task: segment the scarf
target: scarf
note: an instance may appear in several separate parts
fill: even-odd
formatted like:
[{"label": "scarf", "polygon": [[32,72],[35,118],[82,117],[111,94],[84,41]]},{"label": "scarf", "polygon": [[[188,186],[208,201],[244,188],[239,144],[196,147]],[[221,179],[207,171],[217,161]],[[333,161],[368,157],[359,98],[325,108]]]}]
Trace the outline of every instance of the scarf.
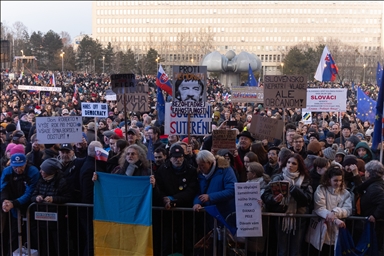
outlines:
[{"label": "scarf", "polygon": [[[284,167],[283,170],[283,174],[284,180],[289,182],[289,186],[295,185],[299,187],[300,187],[304,179],[304,175],[300,175],[300,172],[298,171],[294,173],[290,172],[287,168],[288,167]],[[283,198],[281,202],[281,204],[289,206],[287,208],[286,214],[295,214],[297,210],[297,203],[292,196],[288,192],[288,196]],[[293,231],[293,235],[295,235],[296,225],[296,218],[292,217],[284,217],[282,223],[282,230],[288,234],[289,232]]]},{"label": "scarf", "polygon": [[212,165],[210,172],[207,174],[202,173],[202,174],[205,178],[207,180],[212,176],[214,172],[216,167],[216,163],[214,162]]},{"label": "scarf", "polygon": [[127,168],[126,169],[125,174],[128,176],[132,176],[134,172],[138,166],[135,164],[128,164]]}]

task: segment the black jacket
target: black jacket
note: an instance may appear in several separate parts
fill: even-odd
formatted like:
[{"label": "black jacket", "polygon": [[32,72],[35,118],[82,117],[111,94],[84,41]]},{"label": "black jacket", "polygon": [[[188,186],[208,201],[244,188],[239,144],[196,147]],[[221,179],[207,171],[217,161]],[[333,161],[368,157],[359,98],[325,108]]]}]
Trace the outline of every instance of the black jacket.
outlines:
[{"label": "black jacket", "polygon": [[371,178],[357,187],[357,192],[361,195],[360,199],[361,213],[362,216],[368,217],[372,215],[377,219],[384,219],[384,180],[379,177],[375,178]]},{"label": "black jacket", "polygon": [[176,202],[177,207],[193,207],[193,200],[197,193],[198,189],[197,170],[185,160],[182,166],[181,170],[174,169],[169,159],[155,172],[156,186],[154,192],[154,205],[159,206],[164,206],[163,197],[169,196],[173,197]]}]

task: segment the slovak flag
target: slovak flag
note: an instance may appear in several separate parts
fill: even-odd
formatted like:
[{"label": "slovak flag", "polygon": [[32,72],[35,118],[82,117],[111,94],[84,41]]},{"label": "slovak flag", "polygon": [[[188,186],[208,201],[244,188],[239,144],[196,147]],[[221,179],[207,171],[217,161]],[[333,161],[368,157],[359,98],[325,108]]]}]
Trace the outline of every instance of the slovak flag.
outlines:
[{"label": "slovak flag", "polygon": [[315,75],[314,78],[319,81],[325,82],[326,81],[335,81],[336,77],[338,73],[338,68],[333,59],[327,47],[328,46],[325,46]]},{"label": "slovak flag", "polygon": [[73,102],[76,101],[77,101],[78,90],[77,85],[76,83],[75,85],[74,92],[72,100]]},{"label": "slovak flag", "polygon": [[107,162],[108,158],[108,153],[105,149],[97,147],[95,147],[95,153],[96,151],[95,158],[96,160],[100,160],[106,162]]},{"label": "slovak flag", "polygon": [[50,79],[50,84],[54,86],[55,88],[55,78],[53,73]]},{"label": "slovak flag", "polygon": [[161,65],[160,64],[156,80],[156,85],[161,88],[161,89],[165,91],[170,95],[172,95],[172,85],[169,79],[167,74],[164,71]]}]

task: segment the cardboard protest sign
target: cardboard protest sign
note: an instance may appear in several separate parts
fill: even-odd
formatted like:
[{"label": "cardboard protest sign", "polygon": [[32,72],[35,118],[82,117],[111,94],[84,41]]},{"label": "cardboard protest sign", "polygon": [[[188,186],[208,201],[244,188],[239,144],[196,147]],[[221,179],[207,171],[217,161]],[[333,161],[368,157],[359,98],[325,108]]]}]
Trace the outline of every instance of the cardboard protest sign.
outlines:
[{"label": "cardboard protest sign", "polygon": [[263,237],[262,222],[262,217],[261,208],[258,202],[261,196],[260,193],[260,183],[256,182],[252,182],[248,183],[235,183],[235,193],[236,215],[237,237]]},{"label": "cardboard protest sign", "polygon": [[172,110],[173,113],[182,114],[204,114],[206,110],[206,90],[207,86],[206,82],[207,74],[207,66],[173,66],[173,86],[172,91],[173,93]]},{"label": "cardboard protest sign", "polygon": [[112,90],[108,89],[106,91],[105,99],[109,101],[116,101],[116,95]]},{"label": "cardboard protest sign", "polygon": [[264,101],[264,89],[260,87],[252,86],[232,86],[231,91],[232,91],[231,96],[231,102],[235,102],[248,103],[252,102],[253,103],[263,103]]},{"label": "cardboard protest sign", "polygon": [[342,88],[340,89],[326,88],[328,89],[307,89],[307,104],[306,109],[313,112],[327,112],[329,111],[334,112],[334,111],[338,112],[342,112],[346,111],[347,95],[347,89]]},{"label": "cardboard protest sign", "polygon": [[264,78],[264,107],[289,108],[305,108],[307,100],[307,81],[305,77],[300,75],[294,76],[277,76],[266,75]]},{"label": "cardboard protest sign", "polygon": [[231,151],[236,150],[236,138],[237,134],[235,130],[223,130],[219,129],[221,130],[213,130],[212,133],[212,150],[218,151],[220,149],[227,149]]},{"label": "cardboard protest sign", "polygon": [[37,139],[39,144],[74,143],[78,143],[82,141],[82,117],[76,116],[63,116],[59,117],[36,117],[36,129]]},{"label": "cardboard protest sign", "polygon": [[258,140],[262,140],[266,139],[270,142],[273,142],[275,138],[276,139],[281,139],[282,137],[283,129],[284,125],[283,121],[278,119],[266,117],[264,117],[260,115],[253,115],[253,117],[251,123],[250,132],[254,135],[253,137]]},{"label": "cardboard protest sign", "polygon": [[180,114],[172,113],[171,106],[172,108],[172,103],[166,103],[165,108],[165,119],[164,134],[173,135],[188,135],[188,124],[191,128],[191,135],[209,135],[212,131],[212,108],[210,104],[207,104],[207,109],[205,114],[192,114],[190,119],[190,123],[188,123],[188,114]]},{"label": "cardboard protest sign", "polygon": [[96,103],[82,102],[81,104],[82,112],[82,116],[85,117],[103,117],[107,118],[108,116],[108,104],[104,103]]},{"label": "cardboard protest sign", "polygon": [[150,111],[150,108],[148,102],[148,93],[149,89],[148,84],[144,83],[139,83],[134,86],[129,88],[129,93],[121,94],[117,94],[116,98],[117,102],[117,106],[119,110],[124,108],[124,96],[127,110],[132,111],[136,111],[145,112]]}]

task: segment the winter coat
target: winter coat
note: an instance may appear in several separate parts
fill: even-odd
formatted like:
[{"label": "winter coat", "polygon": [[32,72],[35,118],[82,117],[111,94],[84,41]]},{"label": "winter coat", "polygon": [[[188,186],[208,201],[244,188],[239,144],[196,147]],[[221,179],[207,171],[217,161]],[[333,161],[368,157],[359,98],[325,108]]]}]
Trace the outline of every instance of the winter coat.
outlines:
[{"label": "winter coat", "polygon": [[363,183],[357,187],[357,191],[360,195],[360,199],[361,215],[367,217],[373,215],[377,221],[377,219],[384,219],[384,181],[381,177],[370,178]]},{"label": "winter coat", "polygon": [[28,163],[35,166],[36,168],[40,169],[40,166],[43,160],[42,159],[44,154],[41,150],[37,151],[35,151],[32,149],[26,156]]},{"label": "winter coat", "polygon": [[84,162],[82,168],[81,166],[79,181],[80,179],[80,192],[81,196],[80,201],[82,203],[93,204],[94,190],[94,185],[92,179],[94,171],[95,172],[106,172],[106,162],[101,161],[99,160],[95,160],[95,158],[91,156],[87,156]]},{"label": "winter coat", "polygon": [[[0,187],[1,195],[1,203],[5,200],[9,200],[13,201],[14,208],[20,208],[23,212],[27,208],[30,202],[30,199],[39,179],[40,175],[39,170],[35,167],[31,165],[27,165],[22,175],[14,172],[12,167],[10,166],[4,169],[1,176],[1,183]],[[16,210],[12,209],[13,216],[16,216]]]},{"label": "winter coat", "polygon": [[[300,187],[293,185],[289,188],[290,190],[289,192],[293,198],[297,203],[297,208],[296,213],[300,214],[304,214],[308,212],[308,208],[312,200],[313,192],[312,188],[310,184],[310,180],[309,177],[305,177]],[[261,198],[266,205],[268,212],[285,212],[287,209],[274,200],[274,196],[271,189],[271,186],[267,186],[264,193]],[[283,173],[276,175],[272,178],[271,182],[280,181],[284,180]]]},{"label": "winter coat", "polygon": [[[215,205],[224,218],[235,210],[235,205],[234,198],[235,196],[234,185],[237,181],[234,171],[230,166],[228,161],[223,157],[217,157],[216,166],[215,170],[211,177],[207,180],[202,173],[198,173],[199,190],[194,200],[194,204],[199,204],[204,207],[204,206]],[[197,197],[202,194],[208,194],[210,201],[203,203]]]},{"label": "winter coat", "polygon": [[[346,218],[352,214],[352,201],[350,192],[345,189],[335,191],[331,186],[325,187],[321,185],[316,189],[314,196],[314,213],[321,217],[325,220],[329,213],[334,212],[334,213],[338,219]],[[327,234],[326,234],[324,243],[330,245],[334,245],[338,228],[334,223],[328,223]]]},{"label": "winter coat", "polygon": [[64,178],[61,173],[56,173],[54,177],[50,180],[46,181],[41,176],[31,197],[31,202],[36,202],[36,197],[40,195],[44,198],[48,196],[51,196],[54,204],[60,204],[69,202],[71,198],[71,195],[68,184]]},{"label": "winter coat", "polygon": [[164,206],[163,197],[172,197],[176,202],[176,207],[193,207],[193,200],[198,191],[197,172],[196,168],[189,164],[187,160],[185,160],[180,170],[173,168],[172,164],[169,159],[155,172],[156,186],[154,192],[154,204],[158,206]]}]

